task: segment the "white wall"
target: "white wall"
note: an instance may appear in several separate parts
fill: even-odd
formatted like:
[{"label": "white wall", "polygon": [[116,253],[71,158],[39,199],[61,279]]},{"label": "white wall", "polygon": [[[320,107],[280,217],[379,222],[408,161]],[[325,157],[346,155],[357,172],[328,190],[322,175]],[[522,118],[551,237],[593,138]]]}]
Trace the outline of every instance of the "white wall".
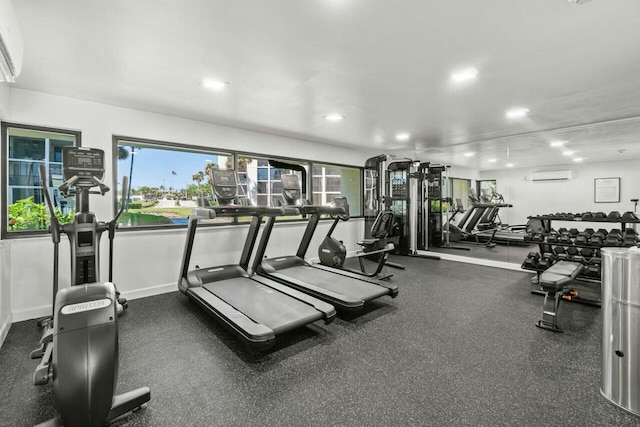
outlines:
[{"label": "white wall", "polygon": [[11,253],[9,248],[11,241],[0,241],[0,346],[1,346],[8,332],[13,319],[11,309],[10,277],[11,257]]},{"label": "white wall", "polygon": [[[81,130],[83,145],[103,149],[110,157],[113,134],[165,141],[332,162],[339,158],[343,164],[363,165],[365,159],[375,154],[342,148],[163,115],[18,89],[11,89],[11,122]],[[118,231],[115,242],[114,281],[126,297],[135,298],[176,289],[186,229],[147,232],[137,231]],[[52,248],[50,237],[17,239],[11,241],[10,286],[13,322],[48,314],[51,302]],[[240,255],[246,227],[217,227],[198,234],[191,263],[203,266],[236,262]],[[304,225],[278,225],[273,233],[268,255],[272,256],[295,252]],[[349,251],[356,250],[356,241],[362,237],[364,224],[357,219],[339,225],[335,234],[344,240]],[[93,197],[92,209],[99,218],[112,218],[112,197]],[[68,280],[68,247],[63,239],[60,262],[61,284]],[[307,255],[314,258],[316,247],[330,224],[324,222],[320,227]],[[107,279],[107,240],[105,236],[102,246],[102,280]],[[104,182],[112,183],[110,163]],[[2,288],[8,284],[3,280]]]},{"label": "white wall", "polygon": [[11,93],[11,89],[8,83],[4,82],[0,82],[0,119],[7,119],[10,115],[10,107]]},{"label": "white wall", "polygon": [[[633,210],[633,204],[630,199],[640,197],[640,161],[634,160],[613,162],[574,164],[544,168],[530,168],[508,169],[480,172],[482,179],[496,179],[498,191],[503,194],[507,203],[513,204],[513,208],[499,210],[501,217],[506,222],[503,215],[507,215],[511,224],[527,223],[527,216],[560,212],[582,213],[588,211],[594,212],[601,211],[607,213],[614,210],[622,212]],[[621,177],[620,203],[594,203],[594,178]],[[544,170],[571,170],[572,177],[569,181],[535,182],[531,181],[531,172]],[[564,225],[553,224],[554,228]]]},{"label": "white wall", "polygon": [[480,176],[479,171],[475,169],[471,169],[462,167],[452,166],[449,170],[449,178],[466,179],[471,180],[471,184],[472,188],[475,188],[475,181],[481,179]]},{"label": "white wall", "polygon": [[[5,242],[0,242],[0,346],[2,343],[7,333],[12,320],[10,305],[11,296],[9,283],[10,261],[10,253],[8,249],[5,249]],[[0,120],[6,120],[10,118],[10,101],[11,90],[9,84],[4,82],[0,82]],[[0,174],[5,172],[0,164]],[[0,209],[3,209],[2,203],[0,200]]]}]

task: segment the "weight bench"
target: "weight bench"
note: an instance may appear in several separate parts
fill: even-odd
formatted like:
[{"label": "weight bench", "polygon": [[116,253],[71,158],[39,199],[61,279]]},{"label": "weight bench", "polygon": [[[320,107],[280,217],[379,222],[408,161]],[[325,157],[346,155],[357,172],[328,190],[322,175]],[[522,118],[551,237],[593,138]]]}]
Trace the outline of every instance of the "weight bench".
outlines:
[{"label": "weight bench", "polygon": [[583,265],[578,263],[565,261],[560,261],[550,267],[541,274],[539,278],[539,283],[544,293],[543,312],[543,318],[535,323],[537,327],[549,330],[555,332],[563,332],[558,326],[558,310],[561,299],[571,300],[578,293],[573,290],[564,291],[564,286],[572,281],[579,275],[583,268]]}]

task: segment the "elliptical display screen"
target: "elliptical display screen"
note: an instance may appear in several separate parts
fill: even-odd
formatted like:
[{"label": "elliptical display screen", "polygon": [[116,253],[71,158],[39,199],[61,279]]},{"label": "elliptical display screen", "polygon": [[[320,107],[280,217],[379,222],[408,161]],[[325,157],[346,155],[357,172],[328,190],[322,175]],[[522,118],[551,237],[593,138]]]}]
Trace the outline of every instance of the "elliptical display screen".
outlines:
[{"label": "elliptical display screen", "polygon": [[92,176],[102,180],[104,173],[104,151],[99,149],[90,148],[68,147],[63,147],[63,171],[64,179],[68,180],[75,176],[82,178],[91,178]]}]

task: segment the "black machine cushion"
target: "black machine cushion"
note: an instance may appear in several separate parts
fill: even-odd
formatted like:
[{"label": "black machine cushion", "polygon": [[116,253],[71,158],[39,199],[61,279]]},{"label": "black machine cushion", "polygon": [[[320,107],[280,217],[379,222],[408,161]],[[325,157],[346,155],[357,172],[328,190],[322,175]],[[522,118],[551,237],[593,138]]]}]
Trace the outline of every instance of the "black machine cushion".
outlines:
[{"label": "black machine cushion", "polygon": [[387,237],[392,234],[393,220],[393,212],[390,210],[382,210],[374,222],[371,229],[371,234],[373,238],[382,239]]},{"label": "black machine cushion", "polygon": [[392,235],[394,223],[394,213],[389,209],[379,212],[371,228],[371,234],[372,238],[362,240],[357,242],[361,246],[366,247],[366,251],[371,251],[381,249],[390,241],[397,243],[392,241],[396,239],[386,240]]}]

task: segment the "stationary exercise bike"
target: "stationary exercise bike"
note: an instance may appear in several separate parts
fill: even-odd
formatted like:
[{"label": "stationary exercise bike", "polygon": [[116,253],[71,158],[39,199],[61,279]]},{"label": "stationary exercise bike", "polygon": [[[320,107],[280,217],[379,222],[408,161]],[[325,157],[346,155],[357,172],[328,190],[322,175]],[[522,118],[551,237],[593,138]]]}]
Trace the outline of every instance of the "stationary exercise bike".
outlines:
[{"label": "stationary exercise bike", "polygon": [[[43,385],[52,380],[54,401],[59,416],[43,423],[39,426],[99,426],[128,412],[138,409],[150,399],[150,389],[145,387],[115,396],[118,370],[118,338],[117,317],[118,307],[126,308],[126,301],[120,298],[112,281],[113,240],[118,219],[126,202],[127,178],[123,179],[123,203],[115,218],[109,222],[97,221],[95,214],[89,211],[89,194],[104,194],[110,190],[102,181],[104,174],[104,151],[88,148],[64,147],[63,152],[63,174],[65,181],[59,188],[63,195],[76,194],[78,210],[72,223],[60,224],[56,216],[49,191],[46,167],[40,164],[40,177],[45,199],[51,218],[50,229],[54,246],[53,315],[38,322],[43,329],[40,347],[31,353],[31,358],[42,358],[34,374],[34,384]],[[71,258],[71,286],[58,291],[58,254],[61,233],[67,235],[70,244]],[[109,236],[109,282],[100,282],[99,257],[100,237],[106,230]],[[97,186],[100,191],[92,191]]]},{"label": "stationary exercise bike", "polygon": [[[390,209],[381,211],[376,218],[371,228],[371,238],[356,242],[363,248],[356,253],[361,270],[351,269],[344,266],[347,252],[344,243],[331,236],[339,221],[349,221],[349,206],[346,197],[339,196],[334,199],[335,206],[344,208],[345,213],[336,215],[332,225],[318,249],[318,256],[321,264],[332,267],[379,279],[388,279],[394,275],[382,272],[384,265],[404,269],[402,265],[388,262],[389,253],[394,250],[399,241],[399,237],[392,237],[395,217]],[[376,269],[372,272],[367,272],[363,259],[367,257],[377,262]]]}]

